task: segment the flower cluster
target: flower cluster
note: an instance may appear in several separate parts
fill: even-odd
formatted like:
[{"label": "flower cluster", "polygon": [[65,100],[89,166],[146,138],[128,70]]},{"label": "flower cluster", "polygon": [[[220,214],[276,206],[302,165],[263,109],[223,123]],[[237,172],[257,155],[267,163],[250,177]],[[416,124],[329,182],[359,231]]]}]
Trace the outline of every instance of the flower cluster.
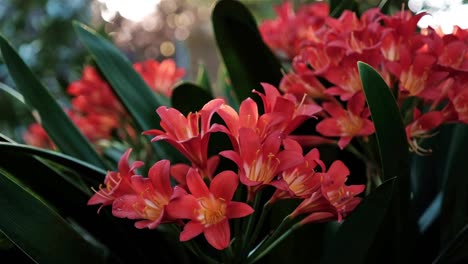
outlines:
[{"label": "flower cluster", "polygon": [[418,153],[426,153],[418,144],[418,139],[429,137],[436,128],[445,123],[452,122],[468,123],[467,106],[466,72],[468,68],[468,31],[457,27],[452,34],[440,35],[434,28],[418,31],[417,24],[424,13],[414,15],[408,11],[402,11],[392,15],[382,14],[378,8],[369,9],[360,16],[346,9],[338,19],[330,17],[328,3],[315,3],[302,6],[296,13],[289,1],[276,8],[277,18],[263,22],[259,27],[264,40],[277,54],[291,60],[293,69],[282,78],[280,90],[297,95],[298,99],[307,94],[306,103],[320,105],[325,109],[315,130],[327,137],[340,137],[338,144],[340,148],[345,148],[353,137],[366,137],[374,133],[373,123],[369,120],[370,115],[365,103],[356,62],[362,60],[378,70],[394,93],[400,106],[406,127],[407,137],[412,150]]},{"label": "flower cluster", "polygon": [[[161,106],[156,110],[161,120],[161,129],[149,130],[144,133],[155,137],[151,141],[167,141],[189,160],[191,164],[171,164],[166,160],[157,161],[150,169],[147,178],[137,174],[137,168],[141,166],[142,162],[129,163],[130,150],[121,158],[118,172],[109,172],[104,180],[105,187],[100,187],[87,204],[112,205],[113,216],[140,220],[134,224],[138,228],[155,228],[162,223],[171,223],[183,226],[180,236],[180,241],[187,241],[202,233],[210,245],[219,250],[227,248],[231,240],[231,230],[228,219],[246,217],[259,209],[253,201],[256,197],[260,197],[264,188],[268,187],[276,189],[267,203],[271,204],[280,199],[298,199],[303,202],[288,216],[292,220],[301,215],[300,224],[334,219],[340,220],[356,207],[361,199],[355,196],[364,191],[364,185],[345,185],[349,171],[341,161],[336,161],[327,169],[317,149],[313,149],[304,155],[303,147],[289,135],[305,121],[321,111],[320,107],[299,101],[290,94],[281,95],[276,87],[262,83],[265,93],[255,92],[262,97],[264,113],[260,114],[257,103],[250,98],[243,101],[238,112],[221,99],[214,99],[205,104],[200,111],[183,116],[177,109]],[[214,133],[224,133],[230,139],[231,147],[209,157],[210,136]],[[220,156],[233,161],[237,166],[237,172],[218,167]],[[219,116],[223,123],[214,123],[213,115]],[[171,187],[170,176],[179,184]],[[231,201],[237,191],[236,198],[242,201]]]},{"label": "flower cluster", "polygon": [[[103,139],[109,139],[115,134],[121,138],[136,136],[129,122],[129,116],[124,108],[113,93],[109,84],[103,79],[95,68],[91,66],[85,66],[82,75],[81,79],[73,82],[67,87],[67,93],[72,97],[71,104],[71,108],[67,110],[67,114],[88,140],[94,143]],[[170,59],[166,59],[161,62],[150,60],[133,64],[134,68],[141,76],[153,91],[167,96],[171,96],[173,86],[185,74],[185,70],[181,68],[177,68],[174,61]],[[27,144],[44,148],[55,148],[42,127],[38,124],[34,122],[28,129],[23,138]]]}]

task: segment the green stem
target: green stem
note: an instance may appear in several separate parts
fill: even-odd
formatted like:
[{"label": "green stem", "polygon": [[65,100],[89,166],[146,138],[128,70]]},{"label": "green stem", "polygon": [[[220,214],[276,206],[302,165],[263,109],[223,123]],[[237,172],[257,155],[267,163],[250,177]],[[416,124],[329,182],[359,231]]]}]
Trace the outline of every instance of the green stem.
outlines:
[{"label": "green stem", "polygon": [[349,144],[350,145],[346,146],[345,150],[351,153],[357,157],[357,158],[361,159],[364,163],[368,163],[369,161],[368,157],[367,157],[355,148],[353,145]]},{"label": "green stem", "polygon": [[251,249],[253,242],[254,244],[260,232],[262,226],[265,220],[266,216],[269,211],[271,207],[271,204],[267,202],[268,203],[264,204],[260,217],[259,222],[258,220],[255,230],[254,228],[254,233],[251,235],[250,240],[250,241],[247,246],[247,249]]},{"label": "green stem", "polygon": [[258,214],[258,210],[260,206],[261,198],[261,194],[259,191],[255,197],[253,204],[254,213],[249,216],[248,220],[246,230],[243,237],[241,251],[241,255],[244,255],[245,251],[248,250],[249,239],[254,227],[255,219],[256,219]]},{"label": "green stem", "polygon": [[297,223],[290,228],[290,229],[285,232],[277,239],[276,239],[265,248],[267,249],[262,250],[260,253],[256,254],[254,254],[248,262],[248,264],[250,264],[254,263],[259,260],[264,256],[267,254],[278,245],[286,238],[292,233],[300,227],[303,226],[299,223]]},{"label": "green stem", "polygon": [[275,243],[276,239],[276,238],[280,236],[283,229],[289,225],[293,219],[289,215],[284,218],[280,224],[268,239],[261,246],[250,252],[248,259],[256,258],[256,256],[257,256],[263,252],[265,248],[269,248],[272,243]]}]

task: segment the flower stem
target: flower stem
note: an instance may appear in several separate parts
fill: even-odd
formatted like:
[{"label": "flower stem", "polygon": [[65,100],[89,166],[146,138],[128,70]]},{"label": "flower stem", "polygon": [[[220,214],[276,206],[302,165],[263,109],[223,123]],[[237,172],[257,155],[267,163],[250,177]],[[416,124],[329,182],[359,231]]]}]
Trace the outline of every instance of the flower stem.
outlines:
[{"label": "flower stem", "polygon": [[253,254],[248,262],[248,264],[250,264],[254,263],[260,259],[267,254],[278,245],[286,238],[292,233],[300,227],[303,226],[299,223],[297,223],[294,225],[276,239],[275,237],[272,242],[268,243],[268,244],[264,250],[258,251]]},{"label": "flower stem", "polygon": [[265,220],[266,216],[269,211],[271,207],[271,204],[268,202],[264,204],[260,218],[252,235],[251,235],[249,240],[250,240],[246,248],[249,249],[251,248],[253,243],[255,243],[256,240],[261,230],[261,228]]}]

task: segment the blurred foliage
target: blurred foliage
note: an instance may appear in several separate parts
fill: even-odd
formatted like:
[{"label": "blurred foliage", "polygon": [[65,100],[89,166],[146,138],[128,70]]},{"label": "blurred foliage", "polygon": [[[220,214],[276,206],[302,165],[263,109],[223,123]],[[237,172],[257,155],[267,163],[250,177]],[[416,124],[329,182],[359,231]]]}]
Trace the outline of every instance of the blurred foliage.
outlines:
[{"label": "blurred foliage", "polygon": [[[92,19],[91,0],[70,0],[66,1],[58,0],[2,0],[0,6],[0,33],[5,37],[10,40],[12,45],[16,48],[23,59],[34,72],[56,97],[63,97],[62,91],[70,81],[78,78],[83,64],[86,57],[84,49],[78,42],[72,28],[71,20],[76,20],[87,22]],[[18,120],[25,122],[31,121],[31,116],[25,115],[4,93],[0,91],[0,127],[4,133],[18,140],[21,139],[22,127],[18,125]],[[0,62],[0,84],[14,87],[13,83],[4,64]]]}]

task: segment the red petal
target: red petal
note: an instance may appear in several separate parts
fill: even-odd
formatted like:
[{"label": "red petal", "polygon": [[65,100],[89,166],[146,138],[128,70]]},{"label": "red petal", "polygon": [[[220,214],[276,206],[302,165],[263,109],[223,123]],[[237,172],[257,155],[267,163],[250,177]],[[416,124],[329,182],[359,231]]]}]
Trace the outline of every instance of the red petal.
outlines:
[{"label": "red petal", "polygon": [[134,195],[125,195],[121,197],[120,197],[115,200],[114,201],[112,205],[112,214],[116,217],[122,218],[137,219],[141,218],[140,214],[136,212],[134,205],[140,203],[140,200],[138,196]]},{"label": "red petal", "polygon": [[153,165],[148,172],[148,176],[151,181],[155,191],[163,195],[168,198],[172,196],[172,192],[173,192],[170,181],[170,174],[169,176],[170,168],[170,160],[160,160]]},{"label": "red petal", "polygon": [[210,195],[210,192],[202,178],[202,176],[194,169],[190,169],[187,176],[187,184],[190,191],[195,197],[206,197]]},{"label": "red petal", "polygon": [[344,149],[351,141],[353,137],[348,136],[344,136],[343,138],[342,136],[338,142],[338,146],[341,148],[339,149]]},{"label": "red petal", "polygon": [[173,218],[187,219],[191,219],[195,217],[194,213],[197,208],[199,208],[199,204],[196,198],[192,195],[185,195],[176,198],[169,203],[166,207],[166,210],[170,217]]},{"label": "red petal", "polygon": [[316,127],[316,130],[320,133],[325,136],[340,136],[343,134],[342,129],[339,125],[339,120],[336,118],[327,118],[318,123]]},{"label": "red petal", "polygon": [[239,127],[255,128],[257,124],[258,116],[258,109],[257,105],[253,99],[249,98],[248,98],[242,102],[240,106],[239,113]]},{"label": "red petal", "polygon": [[227,219],[224,220],[216,224],[210,226],[205,229],[204,232],[205,237],[210,245],[219,250],[222,250],[228,247],[230,240],[230,229],[229,224]]},{"label": "red petal", "polygon": [[189,221],[184,227],[184,229],[180,234],[180,241],[187,241],[197,236],[203,232],[204,228],[204,227],[201,223],[193,221]]},{"label": "red petal", "polygon": [[313,222],[322,222],[328,220],[330,220],[337,217],[333,214],[328,212],[316,212],[318,213],[313,213],[308,216],[299,222],[303,225],[304,224],[305,224]]},{"label": "red petal", "polygon": [[346,178],[350,173],[349,169],[346,166],[342,161],[338,160],[337,160],[332,163],[332,164],[326,174],[328,179],[334,184],[331,185],[338,187],[344,184],[346,180]]},{"label": "red petal", "polygon": [[132,150],[131,148],[126,151],[125,152],[120,159],[118,163],[118,168],[119,172],[127,174],[130,170],[130,167],[128,163],[129,155],[131,154]]},{"label": "red petal", "polygon": [[228,203],[227,212],[227,216],[229,219],[234,218],[239,218],[244,217],[253,213],[254,211],[254,209],[247,204],[246,203],[238,202],[233,202],[235,201]]},{"label": "red petal", "polygon": [[226,201],[231,201],[234,194],[237,188],[239,180],[237,174],[231,171],[223,171],[214,177],[210,185],[210,192],[217,198],[222,198]]}]

